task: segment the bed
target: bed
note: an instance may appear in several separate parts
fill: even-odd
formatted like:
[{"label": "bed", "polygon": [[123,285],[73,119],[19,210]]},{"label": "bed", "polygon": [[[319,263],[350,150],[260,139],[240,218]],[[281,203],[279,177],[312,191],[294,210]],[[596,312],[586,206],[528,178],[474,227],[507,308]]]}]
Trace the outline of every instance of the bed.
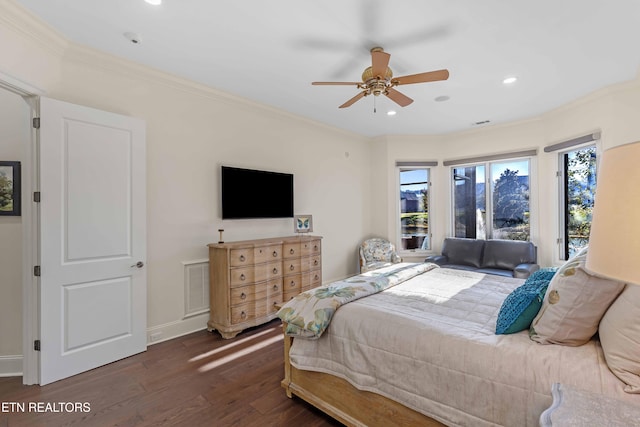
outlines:
[{"label": "bed", "polygon": [[496,317],[505,298],[525,280],[445,268],[431,268],[379,292],[351,301],[335,310],[326,329],[319,337],[308,338],[285,336],[285,379],[281,382],[289,397],[295,395],[317,407],[346,425],[359,426],[414,426],[537,426],[541,413],[552,403],[551,388],[554,383],[561,383],[640,405],[640,394],[624,393],[624,384],[608,367],[599,341],[595,338],[580,346],[542,345],[532,341],[527,331],[506,335],[495,335]]}]

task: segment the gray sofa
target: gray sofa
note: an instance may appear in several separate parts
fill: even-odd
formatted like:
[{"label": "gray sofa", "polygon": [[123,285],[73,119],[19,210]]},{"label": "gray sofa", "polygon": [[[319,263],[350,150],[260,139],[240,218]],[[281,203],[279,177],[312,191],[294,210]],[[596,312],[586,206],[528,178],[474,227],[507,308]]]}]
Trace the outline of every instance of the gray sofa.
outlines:
[{"label": "gray sofa", "polygon": [[519,278],[527,278],[530,274],[539,269],[537,262],[537,249],[531,242],[504,240],[481,240],[462,238],[445,238],[441,255],[427,257],[424,261],[437,264],[443,267],[466,270]]}]

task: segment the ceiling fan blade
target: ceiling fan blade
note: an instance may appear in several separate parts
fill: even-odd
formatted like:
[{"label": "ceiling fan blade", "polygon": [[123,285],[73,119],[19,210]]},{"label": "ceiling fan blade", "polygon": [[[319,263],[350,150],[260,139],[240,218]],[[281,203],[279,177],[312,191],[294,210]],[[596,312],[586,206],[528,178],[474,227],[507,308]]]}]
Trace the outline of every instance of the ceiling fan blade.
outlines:
[{"label": "ceiling fan blade", "polygon": [[338,107],[341,108],[345,108],[350,106],[360,99],[364,97],[366,93],[364,90],[357,95],[352,98],[340,106]]},{"label": "ceiling fan blade", "polygon": [[383,51],[371,51],[372,61],[372,73],[373,77],[379,77],[384,79],[388,66],[390,58],[390,54]]},{"label": "ceiling fan blade", "polygon": [[390,99],[395,102],[402,107],[406,107],[414,101],[410,98],[398,91],[392,88],[389,88],[385,94]]},{"label": "ceiling fan blade", "polygon": [[449,76],[448,70],[444,69],[440,70],[410,75],[398,77],[392,79],[392,83],[395,83],[399,85],[406,84],[422,83],[427,82],[438,81],[443,80],[447,80]]},{"label": "ceiling fan blade", "polygon": [[312,82],[312,85],[357,85],[355,86],[362,84],[362,82]]}]

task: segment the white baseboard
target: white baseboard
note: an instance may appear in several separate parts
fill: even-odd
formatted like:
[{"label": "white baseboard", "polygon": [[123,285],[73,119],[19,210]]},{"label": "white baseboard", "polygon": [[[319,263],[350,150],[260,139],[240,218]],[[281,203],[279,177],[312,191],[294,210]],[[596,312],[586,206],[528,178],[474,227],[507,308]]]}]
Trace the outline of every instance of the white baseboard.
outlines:
[{"label": "white baseboard", "polygon": [[23,355],[11,355],[9,356],[0,356],[0,377],[6,377],[23,376]]},{"label": "white baseboard", "polygon": [[152,345],[188,334],[202,330],[207,328],[207,322],[209,319],[209,312],[207,312],[180,320],[148,328],[147,331],[147,344]]}]

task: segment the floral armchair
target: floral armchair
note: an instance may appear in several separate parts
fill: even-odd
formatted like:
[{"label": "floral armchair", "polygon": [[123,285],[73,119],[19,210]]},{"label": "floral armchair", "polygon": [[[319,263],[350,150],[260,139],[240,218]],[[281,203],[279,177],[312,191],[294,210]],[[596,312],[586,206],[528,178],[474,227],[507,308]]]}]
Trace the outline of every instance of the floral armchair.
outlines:
[{"label": "floral armchair", "polygon": [[362,243],[359,248],[360,273],[384,267],[392,264],[402,262],[401,258],[396,254],[395,247],[392,243],[385,239],[379,238],[371,238]]}]

